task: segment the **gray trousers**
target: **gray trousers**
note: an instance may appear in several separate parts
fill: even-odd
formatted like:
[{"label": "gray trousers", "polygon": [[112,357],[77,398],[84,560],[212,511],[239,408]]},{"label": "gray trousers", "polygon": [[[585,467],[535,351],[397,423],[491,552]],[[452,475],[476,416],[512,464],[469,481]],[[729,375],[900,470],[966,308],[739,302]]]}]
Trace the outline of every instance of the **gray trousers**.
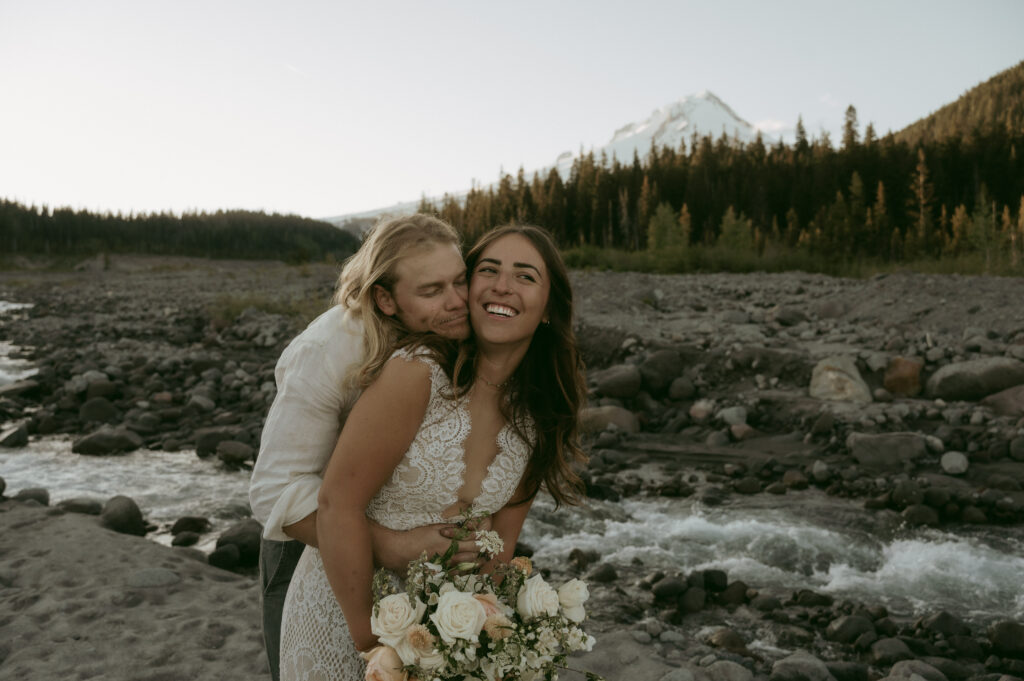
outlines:
[{"label": "gray trousers", "polygon": [[264,639],[272,680],[279,681],[280,640],[282,616],[286,593],[294,571],[305,545],[297,540],[281,541],[261,539],[260,555],[261,604],[262,610]]}]

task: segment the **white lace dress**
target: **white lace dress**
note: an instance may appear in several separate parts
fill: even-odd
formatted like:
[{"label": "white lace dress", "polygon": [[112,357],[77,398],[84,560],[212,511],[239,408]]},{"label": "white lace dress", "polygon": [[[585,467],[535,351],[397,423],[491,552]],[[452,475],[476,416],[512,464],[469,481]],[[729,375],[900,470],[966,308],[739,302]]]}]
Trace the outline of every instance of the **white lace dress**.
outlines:
[{"label": "white lace dress", "polygon": [[[471,423],[465,399],[456,402],[444,396],[450,388],[450,382],[440,367],[426,356],[400,351],[395,355],[427,363],[431,369],[431,393],[424,420],[410,447],[388,481],[371,501],[365,514],[372,520],[391,529],[404,530],[444,521],[443,513],[457,504],[465,469],[463,444],[470,431]],[[365,665],[352,643],[343,614],[326,577],[318,549],[307,547],[300,559],[288,590],[283,612],[280,666],[280,681],[364,681]],[[492,513],[499,511],[511,498],[527,465],[530,446],[507,424],[497,435],[497,453],[482,482],[480,494],[473,503],[475,509]],[[526,435],[533,439],[532,429],[526,428]]]}]

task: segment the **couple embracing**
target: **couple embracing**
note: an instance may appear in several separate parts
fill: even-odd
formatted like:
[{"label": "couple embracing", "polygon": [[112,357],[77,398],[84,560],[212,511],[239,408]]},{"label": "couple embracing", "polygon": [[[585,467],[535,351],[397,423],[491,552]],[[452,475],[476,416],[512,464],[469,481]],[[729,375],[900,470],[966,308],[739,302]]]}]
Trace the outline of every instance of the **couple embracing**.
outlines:
[{"label": "couple embracing", "polygon": [[[287,681],[324,680],[362,681],[365,667],[360,654],[378,643],[371,629],[371,583],[376,566],[402,574],[409,562],[424,553],[443,553],[451,542],[452,522],[471,506],[505,542],[496,562],[508,562],[531,504],[542,486],[559,502],[575,503],[581,482],[572,467],[585,459],[576,439],[584,382],[572,326],[572,292],[564,263],[548,233],[533,226],[510,225],[487,232],[462,259],[459,236],[449,224],[427,215],[413,215],[378,224],[341,272],[333,305],[288,346],[277,365],[278,394],[268,416],[249,492],[254,514],[265,526],[261,555],[265,639],[273,677]],[[472,539],[460,542],[455,562],[475,560],[478,554]]]}]

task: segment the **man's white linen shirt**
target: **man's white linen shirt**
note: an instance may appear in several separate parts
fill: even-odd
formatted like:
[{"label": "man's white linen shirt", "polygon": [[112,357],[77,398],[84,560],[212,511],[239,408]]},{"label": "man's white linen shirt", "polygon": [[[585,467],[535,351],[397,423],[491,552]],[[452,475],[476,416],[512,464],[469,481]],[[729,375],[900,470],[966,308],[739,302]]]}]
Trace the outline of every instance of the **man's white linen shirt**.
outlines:
[{"label": "man's white linen shirt", "polygon": [[363,359],[363,325],[341,306],[336,305],[318,317],[285,348],[274,369],[277,391],[262,432],[259,454],[252,474],[249,492],[250,504],[255,518],[265,526],[263,536],[267,539],[283,541],[291,539],[281,528],[295,523],[317,510],[317,498],[324,470],[335,447],[342,425],[361,391],[344,386],[348,369]]}]

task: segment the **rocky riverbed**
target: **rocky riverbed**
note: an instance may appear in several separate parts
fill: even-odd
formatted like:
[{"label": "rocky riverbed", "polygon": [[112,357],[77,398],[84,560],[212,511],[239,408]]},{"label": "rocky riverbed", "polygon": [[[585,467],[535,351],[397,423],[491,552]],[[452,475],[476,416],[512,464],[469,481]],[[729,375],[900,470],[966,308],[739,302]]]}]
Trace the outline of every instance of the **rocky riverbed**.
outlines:
[{"label": "rocky riverbed", "polygon": [[[577,272],[572,275],[578,302],[578,333],[588,368],[592,396],[585,418],[591,463],[585,473],[589,497],[604,502],[647,497],[673,498],[716,508],[763,497],[828,513],[830,498],[860,505],[867,521],[966,532],[979,527],[1006,532],[1011,550],[1019,550],[1024,504],[1024,283],[1014,279],[896,274],[862,281],[803,274],[653,276],[627,273]],[[33,305],[0,316],[0,339],[11,341],[39,372],[0,389],[0,447],[18,447],[35,438],[66,433],[80,455],[111,456],[136,449],[190,451],[234,469],[250,467],[257,448],[262,421],[274,393],[273,366],[282,348],[308,321],[286,312],[326,307],[336,267],[113,257],[72,272],[14,271],[0,273],[0,300]],[[592,583],[592,625],[602,644],[580,664],[615,678],[730,681],[753,678],[853,681],[917,675],[932,681],[1024,676],[1024,624],[1013,618],[979,624],[941,610],[903,619],[878,604],[839,599],[808,589],[776,594],[717,570],[651,570],[640,561],[615,569],[596,550],[567,547],[564,561],[542,566],[556,579],[583,574]],[[65,500],[50,513],[97,514],[101,525],[138,536],[154,529],[130,498]],[[245,520],[221,535],[208,563],[237,571],[251,571],[258,526]],[[28,594],[17,575],[32,567],[5,554],[4,601],[24,603]],[[185,517],[170,527],[180,548],[197,542],[209,531],[203,517]],[[49,504],[45,489],[11,490],[2,510]],[[0,652],[0,673],[26,660],[9,649]],[[23,619],[13,615],[0,626],[25,628]]]}]

